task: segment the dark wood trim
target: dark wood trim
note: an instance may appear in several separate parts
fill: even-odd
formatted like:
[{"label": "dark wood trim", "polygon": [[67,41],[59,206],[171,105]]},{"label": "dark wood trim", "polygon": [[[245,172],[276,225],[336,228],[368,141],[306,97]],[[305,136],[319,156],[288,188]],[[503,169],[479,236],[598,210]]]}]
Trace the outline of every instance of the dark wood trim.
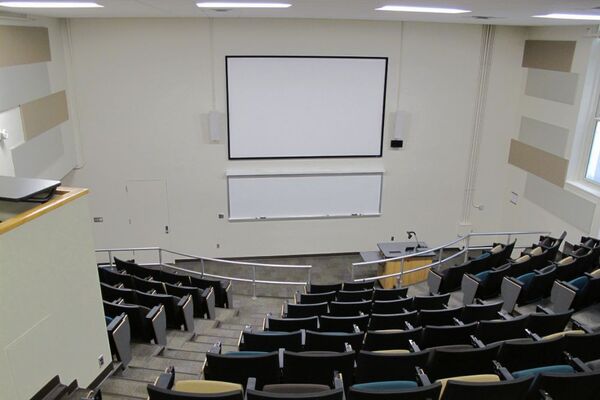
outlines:
[{"label": "dark wood trim", "polygon": [[99,375],[90,383],[86,389],[94,391],[96,391],[103,382],[115,372],[119,368],[113,368],[113,364],[114,363],[110,362],[105,369],[101,371]]}]

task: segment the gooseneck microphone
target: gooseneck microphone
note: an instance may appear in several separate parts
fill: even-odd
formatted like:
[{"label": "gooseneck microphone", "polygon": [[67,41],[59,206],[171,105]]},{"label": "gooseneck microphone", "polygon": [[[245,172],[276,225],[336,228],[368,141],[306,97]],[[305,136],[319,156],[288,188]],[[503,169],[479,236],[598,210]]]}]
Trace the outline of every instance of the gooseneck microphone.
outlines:
[{"label": "gooseneck microphone", "polygon": [[408,238],[409,240],[413,238],[413,236],[415,237],[416,247],[415,245],[414,252],[418,252],[418,250],[420,246],[417,235],[415,231],[407,231]]}]

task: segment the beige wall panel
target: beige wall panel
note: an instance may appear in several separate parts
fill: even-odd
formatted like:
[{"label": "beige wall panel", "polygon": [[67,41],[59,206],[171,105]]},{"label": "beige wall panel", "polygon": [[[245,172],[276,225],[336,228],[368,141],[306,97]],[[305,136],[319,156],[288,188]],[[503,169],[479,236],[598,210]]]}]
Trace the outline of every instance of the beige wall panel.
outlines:
[{"label": "beige wall panel", "polygon": [[569,130],[565,128],[554,125],[542,121],[522,116],[518,140],[522,142],[561,157],[565,155]]},{"label": "beige wall panel", "polygon": [[575,41],[532,40],[531,40],[526,40],[523,55],[522,66],[528,68],[533,68],[551,70],[557,71],[570,72],[576,45]]},{"label": "beige wall panel", "polygon": [[511,142],[508,162],[513,165],[544,179],[558,186],[562,187],[565,183],[568,165],[568,160],[526,144],[512,138]]},{"label": "beige wall panel", "polygon": [[38,135],[49,130],[65,121],[69,119],[66,95],[66,91],[62,91],[21,105],[21,114],[23,129],[25,140],[29,140]]},{"label": "beige wall panel", "polygon": [[573,105],[575,101],[579,74],[539,69],[529,69],[528,71],[525,92],[526,95],[556,102]]},{"label": "beige wall panel", "polygon": [[0,67],[4,67],[16,65],[36,63],[51,61],[51,57],[48,30],[48,28],[44,27],[10,26],[0,26]]}]

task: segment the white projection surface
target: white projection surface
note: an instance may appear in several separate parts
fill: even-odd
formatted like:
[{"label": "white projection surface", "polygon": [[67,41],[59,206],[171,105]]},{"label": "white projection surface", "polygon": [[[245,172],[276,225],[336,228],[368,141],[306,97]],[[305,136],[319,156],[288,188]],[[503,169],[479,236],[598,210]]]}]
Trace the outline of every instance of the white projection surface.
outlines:
[{"label": "white projection surface", "polygon": [[326,157],[381,157],[387,66],[387,58],[345,57],[296,57],[226,56],[229,146],[229,159]]},{"label": "white projection surface", "polygon": [[363,216],[380,216],[381,204],[381,194],[383,173],[348,173],[342,174],[262,175],[236,176],[228,176],[229,220],[256,220],[276,218],[317,218]]}]

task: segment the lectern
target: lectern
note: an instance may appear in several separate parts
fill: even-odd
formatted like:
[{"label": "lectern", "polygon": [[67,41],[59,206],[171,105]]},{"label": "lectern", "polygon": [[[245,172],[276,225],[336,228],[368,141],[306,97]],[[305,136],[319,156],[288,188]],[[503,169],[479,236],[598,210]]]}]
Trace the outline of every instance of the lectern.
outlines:
[{"label": "lectern", "polygon": [[[388,261],[380,265],[379,270],[379,275],[384,275],[396,273],[403,271],[406,273],[401,276],[401,285],[408,285],[417,283],[427,280],[428,269],[413,272],[409,272],[418,268],[432,263],[434,254],[432,251],[402,260],[392,261]],[[416,242],[387,242],[383,243],[378,243],[378,247],[384,258],[394,258],[413,253],[421,253],[428,250],[427,244],[423,242],[418,242],[418,250]],[[384,289],[394,288],[397,282],[397,277],[391,277],[378,280]]]}]

